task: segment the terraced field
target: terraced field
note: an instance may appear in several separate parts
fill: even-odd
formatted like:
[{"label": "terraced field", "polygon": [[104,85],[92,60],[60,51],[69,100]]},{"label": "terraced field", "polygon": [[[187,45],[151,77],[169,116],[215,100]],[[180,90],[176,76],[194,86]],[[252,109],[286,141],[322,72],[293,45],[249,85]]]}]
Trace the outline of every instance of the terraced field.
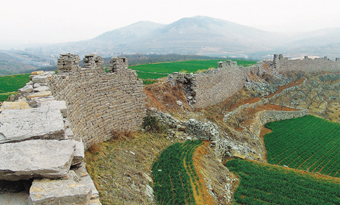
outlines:
[{"label": "terraced field", "polygon": [[234,199],[237,204],[257,205],[261,204],[270,204],[311,205],[340,204],[340,179],[328,177],[323,177],[314,174],[297,171],[290,169],[267,164],[263,164],[256,162],[238,159],[227,161],[226,165],[229,170],[237,174],[240,179],[240,184],[234,195]]},{"label": "terraced field", "polygon": [[[162,152],[160,156],[158,161],[154,163],[152,169],[154,180],[154,187],[156,195],[156,198],[159,204],[172,204],[176,205],[181,204],[196,204],[194,197],[194,192],[199,195],[199,189],[202,189],[201,185],[195,169],[193,163],[193,153],[197,147],[203,144],[202,141],[188,141],[184,143],[176,143],[170,146]],[[191,185],[194,184],[194,187]]]},{"label": "terraced field", "polygon": [[316,172],[334,177],[340,177],[340,124],[331,122],[323,119],[312,116],[306,116],[304,117],[268,123],[264,126],[274,131],[264,136],[264,139],[267,150],[268,163],[282,166],[286,166],[297,169],[305,170],[311,172]]}]

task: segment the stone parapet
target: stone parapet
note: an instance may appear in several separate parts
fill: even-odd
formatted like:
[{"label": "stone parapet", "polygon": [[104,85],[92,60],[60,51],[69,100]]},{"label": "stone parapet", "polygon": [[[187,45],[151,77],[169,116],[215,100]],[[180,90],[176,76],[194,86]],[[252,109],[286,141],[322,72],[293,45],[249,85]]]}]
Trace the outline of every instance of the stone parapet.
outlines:
[{"label": "stone parapet", "polygon": [[[53,76],[49,83],[54,99],[63,100],[67,101],[68,119],[72,130],[74,134],[75,138],[82,138],[86,148],[96,143],[110,139],[112,130],[121,130],[123,131],[139,129],[145,114],[146,97],[143,91],[143,82],[137,78],[136,72],[127,68],[125,69],[117,69],[113,72],[105,73],[104,69],[96,69],[82,68],[78,71],[74,72],[65,72]],[[94,67],[95,60],[100,58],[93,55],[88,55],[87,58],[92,62]],[[112,64],[111,67],[117,66]]]}]

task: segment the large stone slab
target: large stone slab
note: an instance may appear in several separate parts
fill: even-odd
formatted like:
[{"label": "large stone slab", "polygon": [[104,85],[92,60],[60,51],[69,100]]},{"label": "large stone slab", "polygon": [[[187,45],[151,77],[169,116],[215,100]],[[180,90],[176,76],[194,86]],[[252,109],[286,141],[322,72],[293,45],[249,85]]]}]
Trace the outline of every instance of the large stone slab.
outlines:
[{"label": "large stone slab", "polygon": [[33,205],[43,205],[47,204],[49,205],[72,204],[89,204],[91,195],[91,189],[84,185],[78,183],[72,180],[59,180],[39,179],[35,179],[32,184],[31,189],[30,187],[29,203]]},{"label": "large stone slab", "polygon": [[1,155],[0,160],[0,180],[4,180],[15,181],[23,179],[28,179],[37,177],[54,178],[66,177],[70,168],[73,158],[75,150],[75,143],[72,141],[64,140],[60,141],[54,140],[31,140],[15,143],[10,143],[0,144],[0,151]]},{"label": "large stone slab", "polygon": [[23,110],[4,110],[0,115],[0,143],[14,142],[26,140],[31,139],[64,139],[65,135],[63,117],[60,109],[54,108],[51,106],[41,106],[41,107]]}]

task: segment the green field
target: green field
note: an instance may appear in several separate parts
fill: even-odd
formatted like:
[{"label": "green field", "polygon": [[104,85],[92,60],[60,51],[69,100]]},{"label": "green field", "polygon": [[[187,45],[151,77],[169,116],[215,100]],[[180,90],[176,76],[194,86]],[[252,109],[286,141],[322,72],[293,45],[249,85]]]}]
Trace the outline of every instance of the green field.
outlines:
[{"label": "green field", "polygon": [[[193,188],[195,188],[197,193],[199,189],[202,189],[201,185],[196,183],[199,179],[193,165],[193,154],[195,150],[198,146],[202,145],[202,141],[188,141],[184,143],[176,143],[170,146],[162,152],[160,156],[158,161],[154,163],[152,169],[154,181],[154,186],[157,202],[160,204],[172,204],[176,205],[181,204],[196,204],[194,198],[193,192]],[[195,187],[191,187],[191,181],[194,181]]]},{"label": "green field", "polygon": [[4,93],[16,91],[20,88],[24,87],[26,83],[30,81],[30,77],[29,79],[30,74],[21,74],[19,75],[1,76],[0,79],[0,93]]},{"label": "green field", "polygon": [[306,116],[304,117],[267,123],[265,126],[274,131],[265,135],[264,139],[267,152],[268,163],[284,166],[285,165],[293,168],[305,170],[311,172],[317,172],[334,177],[340,177],[340,124],[331,122],[323,119],[312,116]]},{"label": "green field", "polygon": [[340,181],[337,179],[331,179],[324,177],[317,177],[317,175],[309,173],[302,173],[289,169],[272,165],[253,162],[239,159],[235,159],[227,162],[226,167],[231,171],[237,174],[240,179],[240,184],[234,194],[234,199],[237,204],[249,205],[270,204],[309,205],[321,205],[340,204]]},{"label": "green field", "polygon": [[[194,73],[199,70],[205,70],[211,68],[217,68],[218,64],[216,64],[220,61],[225,61],[223,60],[192,60],[188,61],[170,62],[165,63],[145,64],[141,65],[129,66],[129,68],[137,71],[138,75],[139,78],[144,79],[156,79],[162,77],[164,77],[174,72],[185,71],[188,73],[192,72]],[[248,66],[252,65],[256,63],[256,61],[251,61],[237,60],[238,65]]]}]

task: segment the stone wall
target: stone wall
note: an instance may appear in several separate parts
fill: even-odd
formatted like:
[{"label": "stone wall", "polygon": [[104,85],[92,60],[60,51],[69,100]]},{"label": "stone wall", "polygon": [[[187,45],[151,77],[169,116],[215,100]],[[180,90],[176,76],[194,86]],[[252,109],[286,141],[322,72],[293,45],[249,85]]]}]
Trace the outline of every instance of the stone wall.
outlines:
[{"label": "stone wall", "polygon": [[[84,57],[84,68],[79,68],[79,66],[74,64],[74,59],[78,59],[73,54],[62,55],[58,61],[58,65],[64,65],[58,68],[58,74],[53,76],[49,83],[53,96],[59,100],[64,100],[67,102],[68,116],[72,130],[76,138],[81,136],[86,148],[98,142],[108,140],[111,136],[111,130],[136,130],[140,125],[145,114],[146,97],[143,91],[143,84],[141,80],[137,79],[137,75],[135,71],[127,69],[127,62],[125,58],[121,60],[126,62],[125,66],[112,65],[113,69],[108,73],[100,68],[101,58],[95,55],[89,55]],[[67,66],[68,62],[72,63],[72,66]],[[117,62],[116,58],[112,62]]]},{"label": "stone wall", "polygon": [[290,60],[288,58],[284,58],[282,54],[276,55],[278,54],[274,54],[274,58],[273,61],[275,69],[279,72],[294,71],[316,72],[325,71],[329,72],[333,72],[340,71],[340,61],[337,57],[336,61],[331,60],[326,57],[322,58],[318,58],[312,59],[307,56],[304,57],[304,59]]},{"label": "stone wall", "polygon": [[216,104],[223,101],[238,91],[243,88],[245,80],[245,74],[235,62],[227,60],[226,62],[219,62],[219,67],[215,69],[211,69],[204,72],[199,72],[195,74],[174,73],[168,76],[168,82],[172,85],[180,84],[183,88],[187,98],[188,103],[193,107],[198,108],[202,108]]}]

